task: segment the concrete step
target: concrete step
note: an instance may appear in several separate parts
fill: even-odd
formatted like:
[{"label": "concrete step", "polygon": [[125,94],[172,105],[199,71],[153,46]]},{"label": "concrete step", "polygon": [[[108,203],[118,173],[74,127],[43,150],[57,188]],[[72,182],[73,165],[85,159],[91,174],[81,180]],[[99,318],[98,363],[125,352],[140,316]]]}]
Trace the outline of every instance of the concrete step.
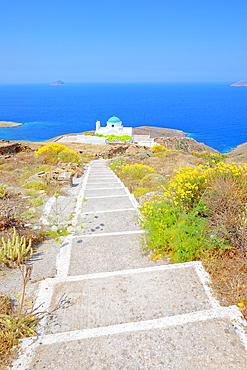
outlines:
[{"label": "concrete step", "polygon": [[85,198],[95,196],[99,196],[97,197],[104,196],[108,196],[121,195],[125,195],[127,194],[125,189],[123,188],[115,188],[111,189],[86,189],[84,194]]},{"label": "concrete step", "polygon": [[[106,212],[93,214],[87,214],[84,222],[85,226],[79,235],[104,233],[117,232],[139,230],[139,224],[135,210],[131,211]],[[103,254],[100,252],[100,256]]]},{"label": "concrete step", "polygon": [[73,239],[70,256],[69,276],[74,276],[102,272],[108,272],[139,268],[144,267],[149,267],[166,264],[168,262],[162,261],[153,262],[146,257],[142,257],[140,251],[140,234],[122,232],[115,235],[105,235],[95,234],[95,236],[79,236]]},{"label": "concrete step", "polygon": [[122,197],[114,196],[110,198],[89,199],[83,203],[82,208],[83,212],[87,213],[88,212],[92,212],[103,211],[108,210],[106,211],[113,210],[124,209],[133,208],[133,205],[129,198],[130,197]]},{"label": "concrete step", "polygon": [[106,174],[104,175],[96,175],[98,176],[93,175],[89,175],[88,177],[88,181],[91,182],[98,180],[96,181],[98,182],[103,180],[108,181],[106,180],[111,180],[118,181],[115,176],[110,175],[106,175]]},{"label": "concrete step", "polygon": [[247,369],[247,357],[245,349],[228,318],[217,317],[206,320],[190,321],[183,324],[150,329],[142,328],[142,330],[126,331],[110,335],[106,330],[101,333],[97,330],[81,333],[81,339],[77,335],[69,336],[65,342],[63,337],[56,336],[57,342],[53,343],[52,338],[48,338],[39,348],[30,366],[30,370],[45,369],[102,370],[162,370],[166,369],[177,370],[242,370]]},{"label": "concrete step", "polygon": [[123,188],[121,184],[118,182],[109,182],[111,183],[103,182],[90,182],[90,184],[87,183],[86,186],[86,190],[97,189],[103,189],[108,188],[106,189],[119,188]]},{"label": "concrete step", "polygon": [[[194,266],[186,265],[179,268],[171,268],[167,266],[162,266],[150,268],[126,270],[115,272],[68,277],[67,282],[58,282],[54,287],[50,310],[57,308],[55,314],[48,317],[47,325],[45,329],[45,334],[66,332],[134,322],[139,322],[207,310],[211,309],[212,305],[196,272]],[[65,306],[59,307],[62,298],[67,302]]]}]

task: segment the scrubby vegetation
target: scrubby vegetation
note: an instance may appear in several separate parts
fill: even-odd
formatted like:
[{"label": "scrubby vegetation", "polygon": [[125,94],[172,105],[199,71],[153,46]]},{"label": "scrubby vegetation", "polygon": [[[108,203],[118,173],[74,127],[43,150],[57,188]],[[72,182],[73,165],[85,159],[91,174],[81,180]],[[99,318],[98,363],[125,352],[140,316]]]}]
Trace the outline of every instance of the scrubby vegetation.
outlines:
[{"label": "scrubby vegetation", "polygon": [[[246,258],[247,248],[247,163],[236,163],[219,153],[198,152],[188,153],[176,150],[167,150],[162,146],[158,145],[152,148],[153,155],[140,160],[136,155],[110,162],[111,167],[135,195],[140,202],[141,225],[145,231],[143,239],[143,252],[148,254],[150,259],[167,259],[172,263],[201,260],[211,275],[217,296],[223,305],[237,304],[247,319],[247,262]],[[145,173],[148,166],[149,174]],[[138,174],[134,169],[138,169]]]},{"label": "scrubby vegetation", "polygon": [[127,165],[123,167],[120,173],[120,176],[123,178],[127,177],[133,179],[141,179],[148,174],[157,172],[154,169],[148,166],[139,164],[135,164],[131,165]]},{"label": "scrubby vegetation", "polygon": [[[28,244],[31,239],[32,245],[41,242],[44,238],[44,234],[41,226],[36,224],[40,218],[44,201],[47,197],[57,193],[62,194],[61,185],[56,179],[53,174],[64,164],[68,163],[75,163],[80,166],[82,165],[81,156],[76,153],[64,145],[51,143],[47,145],[40,145],[36,152],[30,148],[11,155],[4,155],[0,156],[0,241],[3,236],[7,240],[12,238],[13,227],[15,227],[17,235],[26,239]],[[67,170],[75,172],[72,167]]]},{"label": "scrubby vegetation", "polygon": [[[37,312],[33,310],[30,302],[29,310],[24,312],[23,305],[26,286],[31,274],[32,263],[26,264],[27,259],[29,259],[35,251],[36,246],[43,241],[46,236],[53,237],[58,237],[46,231],[39,222],[42,211],[42,206],[48,196],[63,194],[60,183],[53,177],[53,171],[64,168],[65,164],[70,162],[82,165],[81,156],[61,144],[48,144],[41,147],[36,152],[30,149],[7,155],[0,156],[0,268],[6,273],[13,268],[19,268],[23,278],[23,292],[18,298],[20,299],[19,312],[16,312],[16,298],[12,296],[12,300],[0,292],[0,369],[10,363],[10,359],[14,352],[14,348],[22,338],[36,335],[36,327],[42,315],[37,316]],[[68,170],[74,171],[72,165]]]},{"label": "scrubby vegetation", "polygon": [[74,163],[81,164],[80,156],[62,144],[60,144],[52,143],[47,145],[40,148],[36,153],[36,157],[43,161],[45,163],[50,163],[57,162],[59,159],[66,163],[72,162]]}]

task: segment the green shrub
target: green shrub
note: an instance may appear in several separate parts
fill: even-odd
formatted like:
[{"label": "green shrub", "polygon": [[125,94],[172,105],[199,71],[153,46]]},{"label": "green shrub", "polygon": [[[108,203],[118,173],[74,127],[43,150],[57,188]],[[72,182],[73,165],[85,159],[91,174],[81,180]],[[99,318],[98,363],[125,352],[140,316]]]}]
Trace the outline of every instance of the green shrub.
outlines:
[{"label": "green shrub", "polygon": [[64,151],[59,154],[59,158],[64,162],[67,163],[71,162],[73,163],[77,163],[79,165],[81,164],[80,157],[75,153],[71,151],[67,151],[69,150],[65,151]]},{"label": "green shrub", "polygon": [[151,251],[152,258],[156,259],[159,258],[169,257],[171,261],[177,263],[198,260],[205,256],[205,250],[223,250],[230,247],[224,239],[219,239],[214,234],[212,238],[208,237],[210,233],[209,225],[207,219],[200,216],[204,211],[204,204],[199,205],[188,213],[182,211],[178,208],[171,205],[166,202],[152,202],[150,207],[146,202],[141,208],[141,212],[143,216],[142,226],[146,231],[143,242],[144,246],[143,248]]},{"label": "green shrub", "polygon": [[47,172],[49,172],[55,167],[51,165],[41,165],[37,167],[36,166],[35,172],[37,173],[42,171]]},{"label": "green shrub", "polygon": [[126,160],[120,159],[116,159],[118,160],[113,160],[109,162],[109,167],[113,170],[120,169],[123,165],[123,164],[127,162]]},{"label": "green shrub", "polygon": [[24,219],[27,218],[31,218],[35,216],[36,215],[36,211],[35,208],[30,208],[30,209],[23,213],[22,213],[21,217]]},{"label": "green shrub", "polygon": [[204,159],[212,165],[218,163],[227,158],[227,156],[222,154],[218,152],[219,153],[210,153],[206,151],[201,151],[203,152],[192,152],[191,154],[197,157]]},{"label": "green shrub", "polygon": [[165,177],[159,174],[153,173],[147,175],[140,181],[140,185],[146,188],[153,189],[151,190],[156,189],[161,186],[165,186],[167,183],[167,181]]},{"label": "green shrub", "polygon": [[40,190],[46,190],[47,186],[43,181],[33,180],[31,181],[30,181],[24,184],[23,187],[24,187],[28,189],[32,189],[37,191]]},{"label": "green shrub", "polygon": [[119,172],[120,177],[124,178],[127,177],[133,179],[141,179],[150,173],[156,173],[156,171],[152,168],[148,166],[140,164],[135,164],[131,165],[127,165],[123,167],[120,173]]},{"label": "green shrub", "polygon": [[116,138],[117,139],[121,141],[125,142],[130,140],[133,141],[131,136],[125,135],[119,136],[112,134],[113,135],[109,135],[97,134],[96,132],[95,136],[100,137],[105,137],[107,138],[109,142],[114,142]]},{"label": "green shrub", "polygon": [[142,196],[146,194],[150,191],[148,188],[138,187],[140,188],[136,188],[133,192],[134,195],[137,196]]},{"label": "green shrub", "polygon": [[37,192],[39,191],[33,190],[26,190],[25,193],[26,196],[37,197],[39,193]]},{"label": "green shrub", "polygon": [[41,206],[43,203],[40,199],[34,199],[30,200],[31,205],[33,205],[35,207]]}]

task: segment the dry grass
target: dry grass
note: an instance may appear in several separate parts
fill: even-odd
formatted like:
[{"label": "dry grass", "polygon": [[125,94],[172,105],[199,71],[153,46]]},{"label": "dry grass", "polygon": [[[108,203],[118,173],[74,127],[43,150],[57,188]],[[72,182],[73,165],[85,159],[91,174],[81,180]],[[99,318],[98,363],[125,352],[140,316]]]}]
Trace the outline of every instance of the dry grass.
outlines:
[{"label": "dry grass", "polygon": [[227,153],[226,154],[231,158],[235,160],[233,161],[247,161],[247,143],[243,143]]},{"label": "dry grass", "polygon": [[[10,347],[6,342],[6,334],[4,331],[4,327],[3,329],[2,324],[0,321],[0,369],[4,369],[6,365],[10,365],[11,363],[11,359],[14,355],[15,354],[15,350],[13,347],[12,342],[11,340]],[[5,295],[3,295],[0,291],[0,319],[11,315],[13,310],[13,307],[9,298]]]},{"label": "dry grass", "polygon": [[65,145],[70,149],[76,152],[80,151],[84,151],[86,155],[87,154],[98,154],[104,152],[111,149],[113,147],[110,145],[99,145],[76,143],[70,142],[72,143],[62,143]]},{"label": "dry grass", "polygon": [[30,226],[24,226],[28,223],[32,225],[36,223],[40,216],[38,213],[33,218],[26,219],[22,215],[30,209],[30,204],[28,199],[23,199],[23,197],[14,190],[9,190],[7,199],[0,199],[0,241],[3,236],[5,240],[12,239],[13,229],[15,226],[17,233],[20,237],[24,236],[29,243],[30,238],[33,245],[41,243],[44,239],[44,234],[40,230],[34,231]]},{"label": "dry grass", "polygon": [[12,307],[11,303],[10,298],[9,298],[6,296],[0,293],[0,315],[9,315],[12,311]]},{"label": "dry grass", "polygon": [[206,259],[203,261],[203,265],[209,273],[213,284],[214,292],[217,298],[223,306],[237,305],[244,315],[245,319],[247,319],[247,262],[246,255],[241,253],[237,249],[227,251],[224,255],[208,255]]},{"label": "dry grass", "polygon": [[237,179],[227,178],[229,179],[223,179],[222,177],[218,177],[210,181],[207,193],[204,195],[204,199],[210,211],[210,215],[209,219],[211,224],[211,229],[214,230],[214,229],[218,230],[218,235],[228,240],[233,247],[238,249],[241,253],[245,254],[247,250],[247,229],[246,225],[247,219],[247,212],[246,208],[247,198],[247,182],[244,176]]},{"label": "dry grass", "polygon": [[165,157],[152,157],[148,158],[145,160],[145,164],[152,166],[156,169],[157,173],[158,173],[164,176],[171,177],[174,175],[174,170],[178,170],[180,168],[185,167],[189,167],[193,168],[197,166],[199,165],[197,164],[204,164],[205,162],[204,160],[200,158],[196,158],[196,157],[190,154],[183,152],[167,152],[169,153],[164,153]]},{"label": "dry grass", "polygon": [[[200,164],[205,164],[206,162],[205,160],[196,157],[190,154],[181,151],[179,152],[166,152],[160,156],[156,155],[151,157],[141,159],[139,156],[131,157],[124,157],[126,164],[130,165],[136,163],[146,165],[154,168],[157,173],[163,176],[168,180],[174,176],[174,170],[177,170],[182,167],[189,167],[193,168]],[[140,186],[142,186],[139,181],[128,178],[122,179],[122,180],[127,187],[128,187],[131,192],[133,192]],[[114,171],[119,175],[119,170]],[[152,188],[151,190],[156,190]]]},{"label": "dry grass", "polygon": [[219,177],[211,180],[209,184],[209,190],[204,196],[205,201],[210,211],[209,219],[211,230],[216,230],[218,236],[227,240],[233,249],[228,250],[222,255],[208,255],[204,262],[204,265],[210,274],[217,297],[221,303],[226,306],[236,304],[239,308],[247,320],[247,258],[246,254],[247,250],[247,227],[246,229],[247,213],[246,207],[247,199],[247,181],[244,176],[237,179],[230,178],[226,179]]}]

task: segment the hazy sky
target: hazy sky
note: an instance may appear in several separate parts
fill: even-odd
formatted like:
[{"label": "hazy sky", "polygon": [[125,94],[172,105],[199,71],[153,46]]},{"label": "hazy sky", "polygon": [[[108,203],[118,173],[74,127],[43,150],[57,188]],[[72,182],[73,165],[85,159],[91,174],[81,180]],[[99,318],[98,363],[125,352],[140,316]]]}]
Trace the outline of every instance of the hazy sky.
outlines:
[{"label": "hazy sky", "polygon": [[227,0],[94,0],[2,0],[0,7],[0,83],[25,82],[51,82],[58,79],[68,82],[144,82],[230,81],[234,82],[247,78],[247,0]]}]

